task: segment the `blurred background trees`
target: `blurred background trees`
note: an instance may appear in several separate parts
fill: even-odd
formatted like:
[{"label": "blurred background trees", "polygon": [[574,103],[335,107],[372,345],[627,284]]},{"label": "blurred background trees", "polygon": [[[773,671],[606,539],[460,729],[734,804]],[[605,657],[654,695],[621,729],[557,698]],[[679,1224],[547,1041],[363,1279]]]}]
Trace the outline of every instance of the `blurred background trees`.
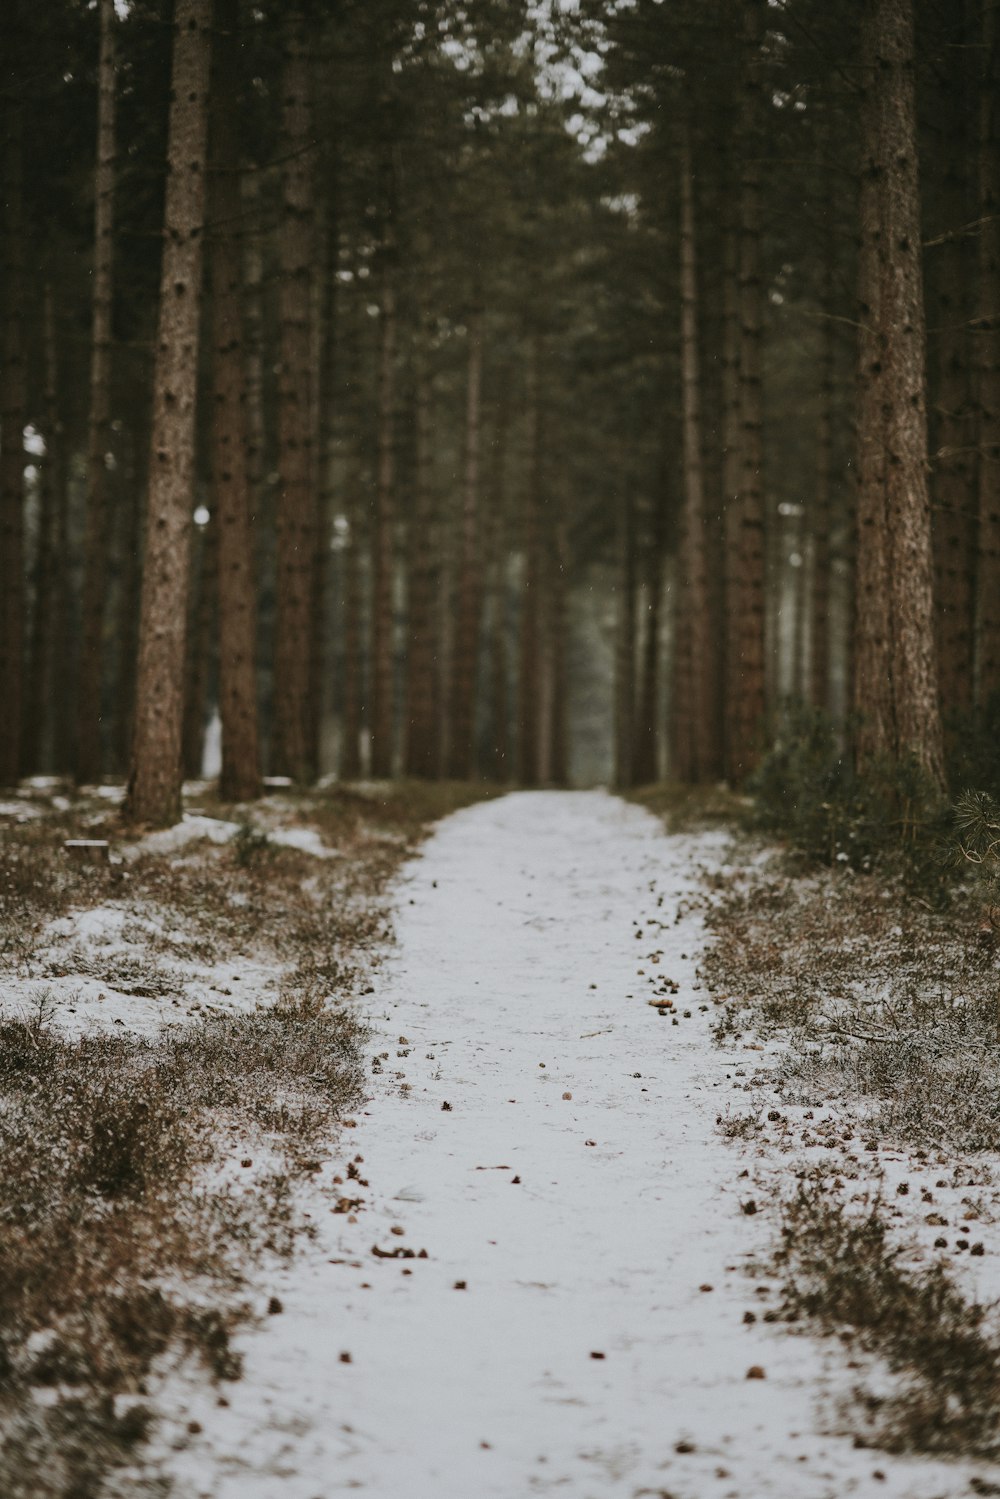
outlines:
[{"label": "blurred background trees", "polygon": [[[942,742],[953,744],[1000,690],[1000,256],[997,20],[993,0],[390,0],[198,1],[203,68],[212,67],[204,199],[197,222],[179,230],[168,190],[193,163],[170,156],[171,79],[189,0],[9,0],[2,17],[3,188],[0,305],[0,782],[31,773],[143,776],[160,753],[159,792],[132,796],[134,816],[169,821],[184,771],[220,773],[225,796],[249,798],[268,775],[480,776],[526,783],[747,780],[798,704],[823,709],[861,760],[915,756],[940,779]],[[161,501],[165,462],[179,482],[169,525]],[[170,270],[185,235],[205,264]],[[165,372],[172,361],[191,381],[182,401]],[[169,426],[190,399],[190,433]]]}]

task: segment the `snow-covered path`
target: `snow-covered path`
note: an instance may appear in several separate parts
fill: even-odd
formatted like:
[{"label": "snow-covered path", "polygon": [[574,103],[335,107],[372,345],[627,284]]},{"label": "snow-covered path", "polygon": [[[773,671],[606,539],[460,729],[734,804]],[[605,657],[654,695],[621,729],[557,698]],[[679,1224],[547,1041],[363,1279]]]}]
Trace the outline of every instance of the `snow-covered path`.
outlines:
[{"label": "snow-covered path", "polygon": [[[197,1425],[163,1456],[183,1495],[228,1499],[320,1499],[355,1490],[378,1499],[521,1499],[525,1496],[825,1499],[853,1494],[946,1495],[966,1490],[945,1464],[890,1460],[820,1431],[819,1392],[849,1388],[836,1348],[762,1323],[766,1301],[741,1267],[772,1230],[740,1209],[751,1193],[737,1149],[722,1140],[715,1119],[731,1098],[739,1057],[713,1049],[694,976],[702,923],[683,909],[701,862],[718,863],[724,843],[718,835],[667,837],[653,817],[603,793],[519,793],[466,810],[445,822],[402,881],[395,948],[373,1000],[374,1054],[390,1053],[333,1169],[360,1155],[359,1176],[339,1189],[363,1200],[354,1222],[323,1207],[318,1242],[274,1286],[284,1310],[241,1339],[247,1371],[221,1408],[205,1385],[168,1390],[175,1433]],[[678,1025],[646,1001],[663,978],[677,982]],[[427,1258],[383,1257],[403,1248]]]}]

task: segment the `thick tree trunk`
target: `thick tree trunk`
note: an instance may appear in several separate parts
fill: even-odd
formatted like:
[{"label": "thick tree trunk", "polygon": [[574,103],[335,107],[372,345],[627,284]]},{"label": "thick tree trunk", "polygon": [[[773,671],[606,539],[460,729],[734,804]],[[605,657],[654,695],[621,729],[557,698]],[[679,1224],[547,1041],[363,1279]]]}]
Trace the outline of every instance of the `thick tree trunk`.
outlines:
[{"label": "thick tree trunk", "polygon": [[710,779],[716,771],[712,734],[713,645],[708,581],[704,478],[703,474],[698,299],[693,174],[689,136],[685,128],[680,146],[680,242],[682,430],[684,497],[675,626],[673,711],[673,771],[679,779],[696,784]]},{"label": "thick tree trunk", "polygon": [[451,665],[450,702],[450,729],[448,749],[448,775],[454,779],[468,779],[473,774],[477,673],[482,597],[479,527],[479,485],[482,365],[482,314],[477,308],[469,316],[466,402],[465,463],[462,505],[460,550],[456,594],[455,629]]},{"label": "thick tree trunk", "polygon": [[280,347],[278,403],[279,483],[276,547],[276,616],[274,658],[273,770],[301,782],[312,782],[317,771],[311,755],[309,690],[317,513],[314,469],[312,300],[314,188],[309,25],[298,8],[285,17],[285,49],[282,73],[282,209],[279,236],[279,301]]},{"label": "thick tree trunk", "polygon": [[408,540],[407,672],[406,676],[404,768],[406,775],[431,780],[440,775],[440,686],[439,613],[437,595],[438,573],[438,526],[431,474],[431,392],[423,347],[419,345],[422,329],[413,354],[415,445],[414,496]]},{"label": "thick tree trunk", "polygon": [[253,566],[253,546],[249,510],[246,367],[243,331],[243,268],[239,230],[242,208],[236,128],[239,91],[237,63],[239,0],[216,0],[216,48],[213,70],[212,122],[212,235],[210,255],[212,304],[212,394],[211,469],[217,558],[218,654],[219,707],[222,727],[222,761],[219,788],[223,800],[247,801],[259,795],[260,777],[256,672],[256,603]]},{"label": "thick tree trunk", "polygon": [[191,515],[193,510],[195,425],[206,165],[207,109],[210,59],[211,0],[177,0],[168,145],[168,170],[156,359],[146,542],[139,643],[134,750],[126,814],[131,822],[166,826],[180,819],[182,775],[181,750]]},{"label": "thick tree trunk", "polygon": [[863,117],[861,289],[862,402],[859,422],[858,563],[855,705],[859,720],[857,752],[861,767],[885,758],[898,762],[912,756],[935,783],[943,784],[943,753],[934,656],[925,388],[925,345],[915,124],[912,0],[871,0],[862,24],[862,58],[867,88]]},{"label": "thick tree trunk", "polygon": [[2,362],[0,366],[0,704],[0,786],[15,784],[19,776],[23,701],[23,663],[25,591],[24,580],[24,481],[25,461],[23,437],[25,423],[24,308],[23,126],[20,102],[9,97],[4,112],[5,141],[3,152],[4,177],[2,235]]},{"label": "thick tree trunk", "polygon": [[111,390],[116,130],[115,31],[117,24],[114,0],[99,0],[100,26],[95,224],[87,474],[87,505],[77,698],[76,779],[81,783],[98,781],[103,770],[101,723],[104,649],[103,635],[105,598],[107,590],[109,531],[107,481],[107,461],[111,432]]},{"label": "thick tree trunk", "polygon": [[522,545],[524,563],[519,644],[518,718],[519,777],[524,786],[537,786],[541,778],[542,691],[541,652],[542,591],[544,571],[542,550],[543,460],[544,447],[542,413],[541,340],[537,333],[532,340],[528,373],[527,405],[528,427],[528,474],[523,506]]},{"label": "thick tree trunk", "polygon": [[993,0],[982,0],[979,148],[978,303],[974,328],[978,418],[978,534],[977,699],[983,704],[1000,691],[1000,12]]}]

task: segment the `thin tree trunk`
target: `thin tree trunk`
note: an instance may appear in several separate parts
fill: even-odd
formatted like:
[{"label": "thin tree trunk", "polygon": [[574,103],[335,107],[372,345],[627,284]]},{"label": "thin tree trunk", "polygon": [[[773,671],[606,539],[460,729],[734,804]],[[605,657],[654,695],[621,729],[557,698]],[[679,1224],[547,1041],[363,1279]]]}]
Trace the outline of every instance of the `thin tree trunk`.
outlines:
[{"label": "thin tree trunk", "polygon": [[[138,637],[142,581],[143,508],[141,499],[148,484],[149,427],[147,411],[135,416],[125,450],[125,502],[119,513],[119,558],[121,581],[118,602],[118,619],[116,633],[118,648],[114,730],[117,766],[128,770],[134,726]],[[140,387],[145,390],[149,381],[143,379]]]},{"label": "thin tree trunk", "polygon": [[762,338],[763,288],[760,260],[760,182],[759,146],[762,85],[760,56],[766,11],[766,0],[747,0],[743,14],[744,69],[741,120],[743,155],[740,178],[739,287],[739,376],[741,436],[738,511],[738,579],[734,603],[735,615],[730,772],[737,783],[744,781],[758,763],[766,730],[766,669],[767,653],[765,515],[763,476],[761,342]]},{"label": "thin tree trunk", "polygon": [[141,610],[134,750],[126,814],[131,822],[167,826],[180,819],[181,807],[185,645],[191,518],[193,509],[195,425],[205,191],[211,0],[177,0],[168,145],[168,170],[155,373],[146,548]]},{"label": "thin tree trunk", "polygon": [[919,202],[916,158],[912,0],[874,0],[864,19],[862,57],[870,95],[865,104],[862,210],[863,316],[862,412],[860,421],[856,705],[859,717],[858,756],[862,768],[880,757],[900,762],[912,756],[934,782],[943,786],[943,752],[934,655],[929,508],[926,475],[925,335],[921,280]]},{"label": "thin tree trunk", "polygon": [[510,777],[510,756],[507,603],[507,504],[505,490],[505,474],[509,421],[509,405],[506,390],[502,389],[499,396],[492,446],[488,557],[487,568],[490,729],[485,767],[487,778],[503,783]]},{"label": "thin tree trunk", "polygon": [[276,617],[274,659],[274,711],[272,761],[274,770],[301,782],[313,781],[317,769],[311,758],[309,690],[317,514],[314,480],[312,294],[314,189],[309,26],[303,13],[295,8],[285,19],[285,48],[282,72],[282,209],[279,236],[279,292],[280,360],[278,412],[280,494],[278,498],[276,552]]},{"label": "thin tree trunk", "polygon": [[675,659],[673,709],[675,743],[674,770],[679,779],[696,784],[710,779],[715,770],[712,741],[712,639],[708,579],[704,481],[702,463],[701,385],[699,349],[699,323],[693,173],[689,133],[684,127],[680,149],[681,226],[680,239],[682,434],[684,501],[675,629]]},{"label": "thin tree trunk", "polygon": [[634,753],[635,689],[636,677],[636,563],[634,503],[629,490],[619,498],[617,538],[618,571],[615,670],[614,778],[616,786],[620,789],[631,787]]},{"label": "thin tree trunk", "polygon": [[256,604],[249,506],[246,367],[243,327],[243,265],[239,234],[243,204],[239,173],[239,148],[236,130],[239,92],[238,55],[239,0],[216,0],[216,50],[214,59],[211,134],[213,167],[211,265],[212,319],[212,393],[211,468],[217,561],[218,653],[219,707],[222,731],[222,760],[219,789],[224,801],[244,801],[254,799],[261,791],[256,678]]},{"label": "thin tree trunk", "polygon": [[338,306],[337,293],[340,240],[336,203],[337,185],[332,171],[327,171],[328,201],[322,235],[324,272],[317,293],[318,308],[317,325],[318,350],[315,361],[318,371],[316,406],[316,430],[318,522],[314,563],[313,606],[310,658],[310,751],[314,764],[320,769],[324,734],[330,706],[330,678],[327,657],[331,603],[331,549],[336,498],[333,479],[335,444],[335,383]]},{"label": "thin tree trunk", "polygon": [[214,515],[200,530],[195,540],[192,573],[195,586],[188,626],[186,650],[184,719],[182,742],[182,758],[185,779],[199,779],[203,772],[205,737],[217,609],[218,537],[216,519]]},{"label": "thin tree trunk", "polygon": [[5,211],[2,219],[3,305],[2,360],[0,367],[0,704],[0,786],[15,784],[19,776],[23,701],[23,663],[25,592],[24,577],[24,481],[25,461],[23,437],[25,423],[24,296],[23,133],[22,105],[9,96],[4,110],[5,142],[3,153]]},{"label": "thin tree trunk", "polygon": [[395,502],[395,362],[397,318],[394,266],[390,262],[391,249],[387,248],[383,271],[378,378],[378,442],[375,507],[372,542],[371,657],[371,775],[384,779],[392,774],[393,684],[393,605]]},{"label": "thin tree trunk", "polygon": [[634,726],[632,775],[634,784],[649,784],[657,779],[659,764],[659,691],[661,619],[664,577],[664,523],[667,504],[666,496],[661,495],[654,503],[654,512],[651,518],[651,533],[646,554],[645,587],[645,607],[639,662],[638,695]]},{"label": "thin tree trunk", "polygon": [[440,673],[438,626],[440,617],[437,596],[438,571],[436,506],[431,477],[431,394],[420,328],[413,353],[415,450],[414,499],[408,538],[408,639],[405,711],[404,767],[406,775],[431,780],[440,774],[439,741]]},{"label": "thin tree trunk", "polygon": [[569,690],[567,652],[568,648],[568,592],[569,536],[564,497],[557,486],[554,495],[556,512],[553,518],[551,542],[551,564],[548,595],[550,692],[549,715],[548,778],[555,786],[566,786],[569,781]]},{"label": "thin tree trunk", "polygon": [[60,497],[64,491],[64,472],[58,398],[58,352],[56,340],[54,291],[51,282],[45,283],[43,305],[43,342],[45,357],[44,420],[45,455],[41,468],[37,549],[35,564],[35,595],[30,648],[21,764],[26,774],[36,773],[52,766],[50,720],[55,634],[58,530]]},{"label": "thin tree trunk", "polygon": [[723,454],[722,469],[723,503],[723,549],[725,625],[723,641],[723,673],[725,708],[723,719],[723,743],[725,774],[730,783],[737,784],[741,774],[741,752],[733,719],[733,706],[740,692],[741,550],[740,476],[742,469],[742,437],[740,387],[739,241],[735,223],[726,225],[723,244],[722,413]]},{"label": "thin tree trunk", "polygon": [[824,259],[820,305],[821,313],[818,382],[819,409],[817,422],[815,484],[809,530],[809,574],[811,607],[808,699],[816,708],[829,711],[830,705],[830,612],[832,483],[833,475],[833,421],[836,336],[833,310],[834,268],[829,250]]},{"label": "thin tree trunk", "polygon": [[522,543],[524,563],[520,626],[518,704],[518,744],[520,779],[525,786],[537,786],[541,773],[541,592],[543,576],[541,527],[543,495],[543,432],[541,408],[541,337],[535,334],[532,340],[528,373],[527,407],[528,423],[528,475],[524,498]]},{"label": "thin tree trunk", "polygon": [[101,721],[104,650],[103,635],[105,598],[107,590],[109,526],[108,519],[107,460],[111,429],[111,391],[116,131],[115,31],[117,24],[114,0],[99,0],[100,30],[94,256],[87,473],[87,510],[81,614],[81,640],[77,687],[77,735],[76,778],[81,783],[98,781],[103,767]]},{"label": "thin tree trunk", "polygon": [[450,728],[448,756],[448,775],[454,779],[468,779],[473,774],[477,670],[482,599],[479,529],[479,487],[482,363],[482,313],[477,309],[470,314],[467,333],[468,349],[466,401],[465,462],[456,609],[456,622],[451,665]]},{"label": "thin tree trunk", "polygon": [[1000,692],[1000,12],[994,0],[982,0],[979,147],[978,303],[975,329],[978,423],[978,544],[977,699],[984,704]]}]

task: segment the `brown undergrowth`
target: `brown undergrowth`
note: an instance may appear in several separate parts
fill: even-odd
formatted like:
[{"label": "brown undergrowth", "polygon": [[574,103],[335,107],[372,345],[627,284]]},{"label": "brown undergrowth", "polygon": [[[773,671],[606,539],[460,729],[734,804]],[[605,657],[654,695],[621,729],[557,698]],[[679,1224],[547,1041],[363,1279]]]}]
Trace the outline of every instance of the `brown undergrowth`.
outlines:
[{"label": "brown undergrowth", "polygon": [[[290,1254],[309,1225],[296,1203],[302,1180],[317,1180],[341,1119],[363,1096],[361,1048],[366,1032],[349,1001],[363,987],[389,931],[387,886],[403,860],[416,849],[433,819],[476,798],[478,787],[393,787],[281,796],[241,810],[202,803],[197,810],[240,822],[240,833],[224,844],[199,841],[165,854],[138,847],[124,864],[93,868],[68,863],[61,842],[71,836],[125,836],[102,806],[82,800],[71,813],[35,801],[31,817],[4,829],[0,860],[0,1294],[0,1492],[12,1499],[84,1499],[114,1492],[152,1421],[151,1378],[166,1361],[198,1356],[218,1381],[240,1377],[231,1333],[256,1308],[255,1283],[270,1261]],[[32,979],[32,953],[54,919],[110,900],[128,908],[124,936],[143,944],[138,958],[77,943],[58,952],[57,969],[167,1003],[185,961],[216,962],[246,952],[274,969],[273,996],[259,1008],[211,1015],[144,1037],[122,1031],[69,1033],[58,1024],[44,985]],[[323,859],[273,841],[273,833],[290,825],[315,828],[337,856]]]}]

